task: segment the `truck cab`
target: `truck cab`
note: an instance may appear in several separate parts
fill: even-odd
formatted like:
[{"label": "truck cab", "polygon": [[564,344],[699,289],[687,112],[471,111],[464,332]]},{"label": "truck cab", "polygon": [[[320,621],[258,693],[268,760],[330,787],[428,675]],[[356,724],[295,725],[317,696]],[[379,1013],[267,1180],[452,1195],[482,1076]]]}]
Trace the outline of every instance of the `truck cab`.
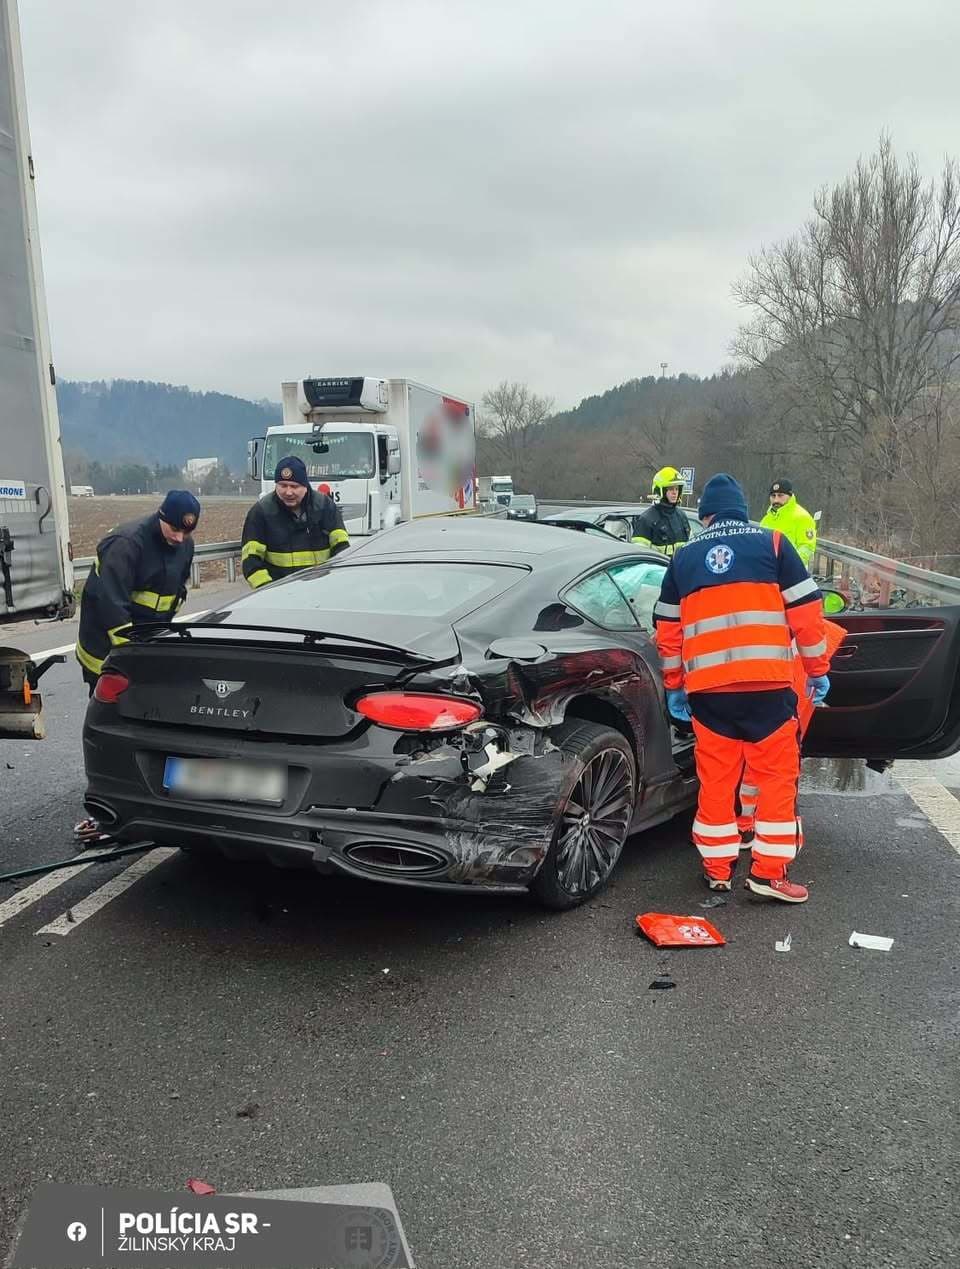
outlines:
[{"label": "truck cab", "polygon": [[511,476],[492,476],[490,482],[490,488],[492,499],[499,506],[509,507],[512,501],[514,490]]}]

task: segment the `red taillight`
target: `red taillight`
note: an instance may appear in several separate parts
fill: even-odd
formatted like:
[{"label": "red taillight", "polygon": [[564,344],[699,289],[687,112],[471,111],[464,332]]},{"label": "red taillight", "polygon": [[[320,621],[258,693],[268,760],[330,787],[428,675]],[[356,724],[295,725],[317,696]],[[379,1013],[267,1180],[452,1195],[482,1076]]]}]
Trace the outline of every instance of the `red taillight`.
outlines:
[{"label": "red taillight", "polygon": [[127,676],[117,671],[108,670],[102,673],[98,679],[94,691],[94,698],[103,703],[115,703],[120,696],[129,688],[129,680]]},{"label": "red taillight", "polygon": [[358,701],[355,707],[360,714],[384,727],[406,731],[446,731],[460,728],[479,719],[482,714],[481,708],[473,702],[448,696],[405,692],[382,692],[365,696]]}]

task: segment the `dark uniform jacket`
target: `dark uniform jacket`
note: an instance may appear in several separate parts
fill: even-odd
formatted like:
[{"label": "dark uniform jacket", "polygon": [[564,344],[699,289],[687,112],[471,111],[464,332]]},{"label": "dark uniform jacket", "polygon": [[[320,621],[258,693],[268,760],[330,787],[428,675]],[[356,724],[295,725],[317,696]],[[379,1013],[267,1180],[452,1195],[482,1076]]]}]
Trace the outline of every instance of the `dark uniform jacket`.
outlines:
[{"label": "dark uniform jacket", "polygon": [[248,583],[255,588],[325,562],[350,544],[338,506],[330,496],[310,490],[298,509],[299,515],[290,511],[273,492],[262,497],[247,513],[242,533],[242,571]]},{"label": "dark uniform jacket", "polygon": [[689,519],[679,507],[659,502],[646,510],[637,520],[633,542],[650,546],[668,556],[672,556],[677,548],[686,544],[689,540],[691,531]]},{"label": "dark uniform jacket", "polygon": [[128,641],[119,631],[131,623],[170,623],[186,597],[186,583],[189,578],[195,545],[189,536],[179,545],[168,544],[162,535],[157,513],[143,519],[127,523],[115,529],[98,544],[94,566],[83,586],[76,656],[82,667],[98,675],[111,648]]}]

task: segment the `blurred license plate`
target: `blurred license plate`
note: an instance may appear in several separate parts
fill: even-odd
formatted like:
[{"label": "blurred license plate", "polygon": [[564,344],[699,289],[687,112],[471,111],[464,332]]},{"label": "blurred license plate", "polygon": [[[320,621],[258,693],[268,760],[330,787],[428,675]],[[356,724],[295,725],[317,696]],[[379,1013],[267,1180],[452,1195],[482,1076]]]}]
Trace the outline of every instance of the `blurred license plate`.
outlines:
[{"label": "blurred license plate", "polygon": [[286,797],[287,783],[287,772],[285,767],[238,761],[227,761],[212,759],[188,759],[168,757],[165,764],[163,783],[165,789],[184,797],[259,803],[281,804]]}]

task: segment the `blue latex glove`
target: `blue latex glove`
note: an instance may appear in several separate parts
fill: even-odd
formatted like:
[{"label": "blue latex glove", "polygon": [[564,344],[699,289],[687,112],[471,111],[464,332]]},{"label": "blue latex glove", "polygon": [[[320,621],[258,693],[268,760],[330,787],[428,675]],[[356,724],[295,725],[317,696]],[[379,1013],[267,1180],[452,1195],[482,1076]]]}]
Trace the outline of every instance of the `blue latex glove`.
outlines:
[{"label": "blue latex glove", "polygon": [[668,710],[672,717],[683,722],[691,722],[691,717],[686,690],[682,689],[666,689],[666,697]]},{"label": "blue latex glove", "polygon": [[830,689],[830,680],[828,676],[824,675],[809,678],[807,684],[807,694],[814,706],[818,706],[823,703]]}]

